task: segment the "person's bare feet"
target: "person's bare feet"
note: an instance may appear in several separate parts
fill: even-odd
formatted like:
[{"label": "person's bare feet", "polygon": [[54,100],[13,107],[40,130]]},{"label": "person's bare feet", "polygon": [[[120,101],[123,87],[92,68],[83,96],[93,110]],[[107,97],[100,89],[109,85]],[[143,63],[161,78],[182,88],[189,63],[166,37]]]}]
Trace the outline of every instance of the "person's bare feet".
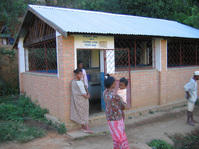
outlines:
[{"label": "person's bare feet", "polygon": [[191,126],[195,126],[195,124],[191,121],[187,122],[187,124]]},{"label": "person's bare feet", "polygon": [[85,133],[91,133],[89,134],[95,133],[89,128],[88,124],[86,125],[82,125],[82,131]]},{"label": "person's bare feet", "polygon": [[199,123],[198,121],[194,120],[193,119],[193,123]]},{"label": "person's bare feet", "polygon": [[88,133],[93,134],[94,132],[92,130],[88,129],[83,129],[81,130],[85,133]]}]

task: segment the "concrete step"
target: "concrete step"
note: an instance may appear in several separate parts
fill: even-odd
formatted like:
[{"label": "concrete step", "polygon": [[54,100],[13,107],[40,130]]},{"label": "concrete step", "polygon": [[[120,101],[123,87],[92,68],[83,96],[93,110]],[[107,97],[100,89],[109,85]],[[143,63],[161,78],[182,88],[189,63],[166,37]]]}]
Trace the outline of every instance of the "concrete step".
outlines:
[{"label": "concrete step", "polygon": [[[184,111],[186,111],[186,106],[185,108],[186,102],[185,100],[180,100],[182,101],[178,101],[162,106],[157,106],[149,107],[141,109],[129,111],[126,111],[126,115],[125,124],[127,125],[131,125],[131,128],[146,124],[159,119],[160,118],[166,116],[170,116],[175,115]],[[79,130],[71,131],[66,134],[73,139],[77,139],[86,137],[91,136],[98,135],[106,133],[106,134],[110,132],[109,131],[106,119],[105,120],[105,115],[106,114],[102,113],[98,115],[96,115],[92,118],[91,116],[90,122],[91,130],[95,133],[93,134],[84,133],[83,131]]]},{"label": "concrete step", "polygon": [[[146,116],[144,115],[152,114],[158,112],[170,111],[171,110],[176,108],[183,107],[185,106],[187,101],[185,99],[181,99],[183,100],[180,100],[163,105],[151,106],[146,107],[137,109],[130,110],[126,110],[125,112],[125,116],[128,117],[133,118],[131,117],[137,118],[141,116]],[[91,127],[103,125],[107,123],[105,113],[103,112],[99,112],[101,113],[94,114],[90,116],[89,123]]]}]

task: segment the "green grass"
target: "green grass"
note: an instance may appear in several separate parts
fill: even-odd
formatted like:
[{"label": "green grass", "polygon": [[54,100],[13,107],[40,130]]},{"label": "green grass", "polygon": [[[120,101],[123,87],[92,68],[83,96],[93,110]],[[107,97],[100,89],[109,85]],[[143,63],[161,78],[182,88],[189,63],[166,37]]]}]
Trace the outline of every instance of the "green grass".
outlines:
[{"label": "green grass", "polygon": [[151,110],[149,110],[149,114],[154,114],[155,112]]},{"label": "green grass", "polygon": [[171,146],[173,145],[171,145],[166,142],[162,140],[153,140],[149,143],[147,144],[154,149],[175,149]]},{"label": "green grass", "polygon": [[199,130],[196,130],[191,133],[184,136],[185,135],[177,134],[173,136],[171,136],[169,137],[173,140],[174,144],[173,146],[172,146],[166,142],[162,140],[153,140],[149,143],[147,144],[154,149],[198,149],[199,147]]},{"label": "green grass", "polygon": [[178,134],[172,137],[173,141],[174,141],[175,145],[174,144],[175,149],[198,149],[199,147],[199,130],[196,130],[191,133],[185,136],[181,135]]},{"label": "green grass", "polygon": [[1,99],[5,102],[0,101],[0,119],[3,120],[21,121],[22,121],[28,117],[29,118],[33,118],[31,119],[37,120],[44,121],[45,119],[44,115],[49,112],[45,109],[43,109],[39,106],[33,103],[30,98],[24,96],[20,96],[17,100],[13,101],[11,100],[7,97],[8,101],[4,100],[6,99]]},{"label": "green grass", "polygon": [[5,122],[0,122],[0,142],[11,141],[15,140],[19,142],[26,142],[34,139],[39,137],[43,137],[46,133],[46,131],[42,129],[34,127],[29,127],[20,122],[8,121],[3,121]]},{"label": "green grass", "polygon": [[[18,96],[20,97],[12,96],[8,96],[4,97],[0,97],[0,142],[11,141],[15,140],[21,142],[26,142],[32,140],[32,139],[44,136],[46,133],[47,129],[39,126],[45,124],[43,125],[50,126],[47,128],[51,128],[57,130],[58,133],[62,134],[66,133],[66,129],[64,124],[55,124],[45,118],[44,114],[48,113],[48,110],[42,108],[31,101],[31,99],[25,96]],[[34,123],[38,123],[35,127],[33,123],[30,127],[27,123],[28,122],[32,123],[30,122],[33,121]]]}]

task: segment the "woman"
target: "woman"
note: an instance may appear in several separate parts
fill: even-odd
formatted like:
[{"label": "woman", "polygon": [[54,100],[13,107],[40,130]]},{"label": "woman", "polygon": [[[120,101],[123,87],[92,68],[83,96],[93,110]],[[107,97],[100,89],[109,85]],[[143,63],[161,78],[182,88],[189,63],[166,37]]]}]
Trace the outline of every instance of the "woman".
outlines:
[{"label": "woman", "polygon": [[82,128],[83,131],[87,133],[92,133],[88,126],[89,114],[89,102],[88,100],[90,97],[89,93],[88,93],[82,80],[83,74],[81,69],[77,69],[75,70],[74,71],[75,77],[72,81],[71,86],[72,90],[71,103],[71,120],[75,121],[76,123],[81,124]]},{"label": "woman", "polygon": [[82,71],[83,76],[82,79],[84,83],[88,90],[88,81],[87,74],[85,69],[83,69],[83,62],[82,61],[78,61],[78,69],[81,69]]},{"label": "woman", "polygon": [[125,106],[125,104],[122,100],[120,96],[116,94],[114,90],[115,90],[116,85],[114,77],[112,77],[108,75],[104,82],[106,89],[104,92],[104,98],[106,106],[105,112],[109,127],[111,135],[112,135],[114,149],[129,149],[129,147],[127,137],[125,131],[125,127],[123,119],[122,110],[124,110]]}]

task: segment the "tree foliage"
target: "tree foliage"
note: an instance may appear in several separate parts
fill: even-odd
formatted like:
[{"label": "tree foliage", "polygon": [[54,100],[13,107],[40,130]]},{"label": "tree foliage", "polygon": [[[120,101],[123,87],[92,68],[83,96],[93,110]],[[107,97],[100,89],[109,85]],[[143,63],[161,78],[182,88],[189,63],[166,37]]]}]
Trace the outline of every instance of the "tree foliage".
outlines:
[{"label": "tree foliage", "polygon": [[[156,18],[160,18],[179,21],[180,22],[194,27],[199,28],[199,0],[44,0],[44,5],[51,5],[65,7],[84,9],[91,10],[103,11],[116,13],[129,14],[133,15],[151,17]],[[14,34],[16,31],[16,27],[18,23],[22,20],[18,19],[23,16],[27,7],[27,3],[36,4],[41,4],[41,0],[1,0],[0,7],[0,22],[4,22],[10,29]]]},{"label": "tree foliage", "polygon": [[16,28],[19,24],[21,20],[21,16],[22,18],[26,10],[28,2],[29,4],[34,3],[37,1],[35,0],[1,0],[0,5],[0,22],[1,22],[6,25],[9,29],[11,33],[16,33],[17,28]]}]

